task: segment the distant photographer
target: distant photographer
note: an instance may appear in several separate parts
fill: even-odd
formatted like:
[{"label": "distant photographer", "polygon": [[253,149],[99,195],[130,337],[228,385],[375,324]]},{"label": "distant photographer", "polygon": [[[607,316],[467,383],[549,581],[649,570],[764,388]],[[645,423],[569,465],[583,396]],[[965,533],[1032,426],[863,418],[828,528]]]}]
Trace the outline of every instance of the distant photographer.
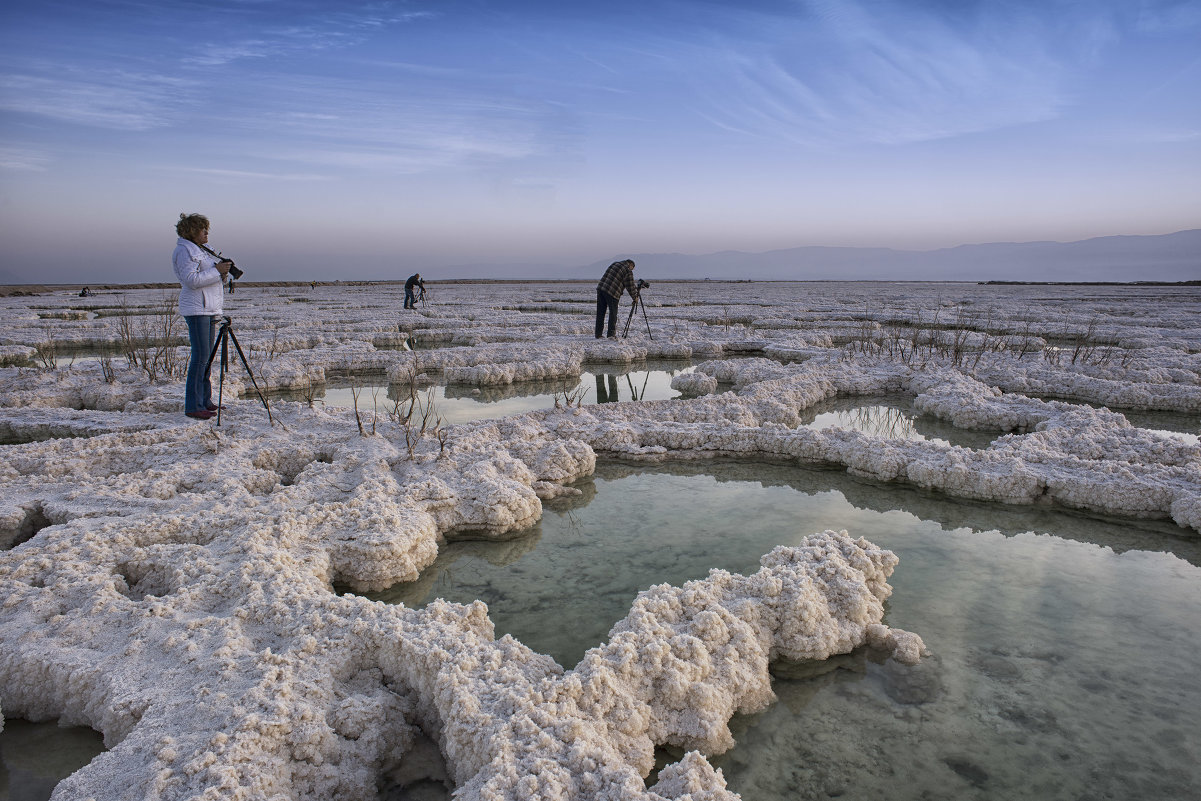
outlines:
[{"label": "distant photographer", "polygon": [[623,292],[628,292],[632,300],[636,300],[643,285],[650,286],[641,281],[636,283],[633,274],[635,263],[629,259],[611,263],[597,285],[597,305],[595,331],[595,338],[601,338],[605,327],[605,317],[608,313],[607,338],[616,338],[617,314],[620,298]]},{"label": "distant photographer", "polygon": [[[424,298],[425,290],[425,285],[420,273],[416,273],[408,278],[404,286],[405,297],[403,309],[416,309],[418,300]],[[418,298],[418,290],[420,294]]]}]

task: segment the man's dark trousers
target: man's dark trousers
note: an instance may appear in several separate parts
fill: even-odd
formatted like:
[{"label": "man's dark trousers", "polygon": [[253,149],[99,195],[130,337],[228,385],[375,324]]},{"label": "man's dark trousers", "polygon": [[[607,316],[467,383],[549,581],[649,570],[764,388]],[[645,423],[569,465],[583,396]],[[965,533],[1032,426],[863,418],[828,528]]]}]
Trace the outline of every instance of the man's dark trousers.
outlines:
[{"label": "man's dark trousers", "polygon": [[617,317],[619,298],[609,295],[598,288],[597,293],[597,306],[595,332],[595,337],[600,339],[604,328],[606,310],[609,316],[607,336],[611,338],[616,336]]}]

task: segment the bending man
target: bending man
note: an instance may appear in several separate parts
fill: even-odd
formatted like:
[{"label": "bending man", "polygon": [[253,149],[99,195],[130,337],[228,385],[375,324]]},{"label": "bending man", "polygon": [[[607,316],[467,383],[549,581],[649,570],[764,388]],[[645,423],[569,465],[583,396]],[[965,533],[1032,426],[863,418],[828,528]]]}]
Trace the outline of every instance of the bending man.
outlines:
[{"label": "bending man", "polygon": [[611,263],[597,285],[597,303],[595,337],[601,339],[607,311],[609,317],[607,334],[608,338],[616,338],[617,315],[619,300],[623,292],[628,292],[633,301],[638,295],[638,289],[633,276],[635,264],[633,260],[625,260]]},{"label": "bending man", "polygon": [[419,273],[416,273],[408,278],[404,288],[405,292],[404,309],[415,309],[417,306],[417,297],[414,290],[419,287],[422,294],[424,293],[424,282]]}]

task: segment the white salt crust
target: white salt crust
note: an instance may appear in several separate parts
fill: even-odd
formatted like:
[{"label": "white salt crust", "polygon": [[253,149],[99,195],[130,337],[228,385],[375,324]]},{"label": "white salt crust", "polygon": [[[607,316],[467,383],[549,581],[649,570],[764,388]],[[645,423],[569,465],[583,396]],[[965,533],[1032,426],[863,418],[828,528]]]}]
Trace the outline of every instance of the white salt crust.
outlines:
[{"label": "white salt crust", "polygon": [[[383,373],[395,384],[450,381],[482,387],[577,376],[586,364],[638,365],[647,359],[690,358],[698,368],[672,381],[694,399],[570,407],[456,426],[416,440],[377,411],[361,436],[352,412],[276,402],[271,426],[257,401],[232,400],[249,385],[237,369],[226,378],[227,412],[220,427],[182,417],[182,387],[115,360],[110,383],[97,362],[34,368],[51,334],[62,348],[116,344],[119,294],[5,299],[0,357],[0,376],[0,436],[18,439],[69,437],[4,447],[0,487],[0,707],[10,716],[85,724],[103,733],[109,750],[59,785],[55,798],[375,798],[377,781],[401,765],[422,734],[438,743],[461,799],[735,799],[705,758],[731,747],[728,718],[772,703],[767,666],[773,658],[819,659],[869,644],[910,665],[923,654],[920,637],[881,624],[895,556],[845,532],[814,534],[798,548],[776,548],[750,577],[715,571],[705,580],[648,589],[599,645],[570,671],[494,630],[483,605],[432,604],[418,611],[331,592],[335,580],[364,591],[414,579],[456,529],[502,539],[534,523],[545,499],[572,492],[563,485],[592,472],[598,455],[650,461],[727,457],[835,465],[874,480],[904,482],[956,496],[1007,503],[1049,503],[1131,517],[1165,517],[1201,530],[1201,448],[1192,440],[1133,427],[1122,414],[1047,398],[1189,413],[1201,412],[1197,291],[957,288],[962,333],[921,327],[950,291],[897,285],[884,297],[854,285],[808,287],[789,301],[775,286],[737,285],[737,302],[713,306],[710,286],[656,284],[664,304],[649,303],[653,337],[594,341],[587,287],[437,287],[438,306],[400,316],[398,288],[243,289],[236,297],[238,333],[266,386],[306,387],[334,373]],[[902,392],[915,395],[915,408],[961,427],[1015,432],[983,450],[798,427],[800,411],[830,397]],[[657,743],[689,750],[645,788]],[[1079,320],[1093,320],[1097,341],[1062,344]],[[152,311],[162,292],[125,293],[127,305]],[[908,356],[898,344],[904,323],[911,324]]]}]

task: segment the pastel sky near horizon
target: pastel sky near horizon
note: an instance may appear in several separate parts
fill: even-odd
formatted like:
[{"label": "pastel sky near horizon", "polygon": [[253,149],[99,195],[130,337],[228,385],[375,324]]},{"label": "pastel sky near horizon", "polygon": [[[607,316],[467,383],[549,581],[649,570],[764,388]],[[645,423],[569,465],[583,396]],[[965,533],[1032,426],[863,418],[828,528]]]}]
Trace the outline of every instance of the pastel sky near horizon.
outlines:
[{"label": "pastel sky near horizon", "polygon": [[1201,0],[741,0],[608,0],[602,3],[471,0],[388,2],[8,0],[0,13],[0,283],[168,281],[177,214],[199,210],[212,220],[211,243],[236,258],[251,280],[395,278],[420,270],[430,277],[520,276],[521,269],[469,265],[561,264],[567,269],[636,252],[760,251],[809,245],[927,249],[988,241],[1073,240],[1116,234],[1161,234],[1201,226]]}]

